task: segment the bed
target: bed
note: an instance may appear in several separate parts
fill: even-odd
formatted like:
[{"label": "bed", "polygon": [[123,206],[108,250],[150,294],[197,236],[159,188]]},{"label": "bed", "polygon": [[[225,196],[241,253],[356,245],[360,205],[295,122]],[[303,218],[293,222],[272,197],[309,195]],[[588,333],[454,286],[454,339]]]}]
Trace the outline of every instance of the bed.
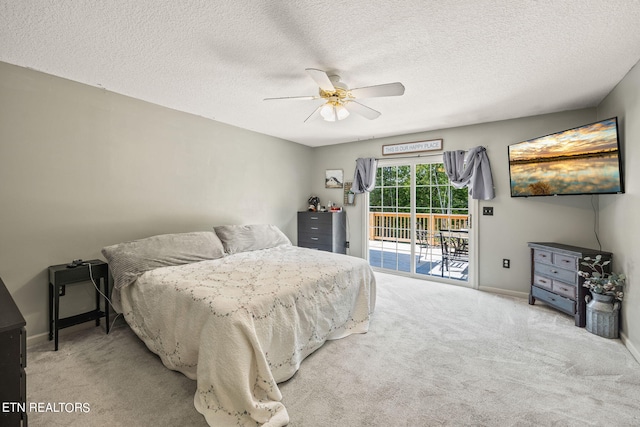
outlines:
[{"label": "bed", "polygon": [[117,310],[122,312],[127,322],[149,349],[160,357],[164,365],[198,381],[193,403],[211,426],[284,426],[290,421],[277,384],[292,377],[305,357],[321,347],[325,341],[367,332],[375,304],[375,278],[369,265],[360,258],[324,252],[293,246],[283,233],[273,225],[217,226],[214,231],[163,235],[107,247],[102,250],[109,263],[114,280],[112,299]]}]

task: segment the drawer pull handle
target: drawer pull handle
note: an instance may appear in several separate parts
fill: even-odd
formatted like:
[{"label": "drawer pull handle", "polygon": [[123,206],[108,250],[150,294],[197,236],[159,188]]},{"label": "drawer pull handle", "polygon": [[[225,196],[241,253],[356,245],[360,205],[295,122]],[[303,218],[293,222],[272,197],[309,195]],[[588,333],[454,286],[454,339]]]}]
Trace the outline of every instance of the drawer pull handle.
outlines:
[{"label": "drawer pull handle", "polygon": [[548,256],[545,254],[540,254],[540,257],[545,258]]},{"label": "drawer pull handle", "polygon": [[311,240],[316,240],[316,241],[320,239],[317,237],[311,237]]},{"label": "drawer pull handle", "polygon": [[310,217],[311,220],[316,220],[319,218],[317,217]]},{"label": "drawer pull handle", "polygon": [[566,260],[566,259],[562,261],[565,263],[569,263],[572,261],[568,260]]},{"label": "drawer pull handle", "polygon": [[318,230],[318,227],[311,227],[312,230]]},{"label": "drawer pull handle", "polygon": [[556,301],[556,299],[552,297],[550,297],[550,300],[554,302]]},{"label": "drawer pull handle", "polygon": [[540,280],[540,283],[546,284],[548,282],[545,280]]},{"label": "drawer pull handle", "polygon": [[556,274],[559,272],[556,270],[551,270],[551,273]]}]

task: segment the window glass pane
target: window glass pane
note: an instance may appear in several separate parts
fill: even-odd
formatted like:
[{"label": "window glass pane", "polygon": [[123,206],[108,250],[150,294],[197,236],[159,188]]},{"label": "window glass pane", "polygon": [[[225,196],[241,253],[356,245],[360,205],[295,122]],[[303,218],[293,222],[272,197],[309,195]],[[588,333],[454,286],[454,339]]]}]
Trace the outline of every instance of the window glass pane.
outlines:
[{"label": "window glass pane", "polygon": [[395,186],[396,180],[396,174],[397,168],[395,167],[383,167],[382,170],[382,185],[386,187],[387,186]]},{"label": "window glass pane", "polygon": [[449,199],[448,194],[448,187],[442,186],[436,186],[431,188],[431,206],[436,209],[436,213],[447,213],[448,203]]},{"label": "window glass pane", "polygon": [[429,187],[416,187],[416,208],[418,212],[423,211],[422,209],[426,208],[427,213],[430,206],[430,191]]},{"label": "window glass pane", "polygon": [[380,187],[377,187],[369,193],[369,203],[370,207],[378,207],[382,205],[381,203],[381,199],[382,191]]},{"label": "window glass pane", "polygon": [[394,209],[397,205],[397,188],[393,187],[389,188],[382,188],[382,204],[385,208],[394,207]]},{"label": "window glass pane", "polygon": [[460,214],[467,214],[468,210],[468,189],[466,188],[458,189],[452,188],[452,207],[453,213]]},{"label": "window glass pane", "polygon": [[409,166],[399,166],[397,169],[397,185],[400,186],[406,187],[410,187],[411,183],[411,167]]},{"label": "window glass pane", "polygon": [[411,207],[410,187],[401,187],[399,188],[398,189],[398,207],[404,207],[408,209]]},{"label": "window glass pane", "polygon": [[430,173],[431,165],[427,164],[420,164],[416,166],[416,186],[429,185],[430,183]]},{"label": "window glass pane", "polygon": [[377,168],[376,173],[375,187],[377,188],[381,186],[382,184],[382,168]]},{"label": "window glass pane", "polygon": [[435,186],[436,184],[440,185],[449,185],[449,180],[444,169],[444,165],[440,163],[436,164],[432,164],[432,182]]}]

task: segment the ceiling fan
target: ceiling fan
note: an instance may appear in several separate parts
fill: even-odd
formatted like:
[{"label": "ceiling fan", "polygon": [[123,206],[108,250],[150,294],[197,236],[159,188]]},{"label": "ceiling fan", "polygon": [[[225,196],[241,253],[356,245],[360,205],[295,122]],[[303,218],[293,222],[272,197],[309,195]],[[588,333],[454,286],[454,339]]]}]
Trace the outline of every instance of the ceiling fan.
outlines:
[{"label": "ceiling fan", "polygon": [[307,67],[306,71],[319,87],[319,96],[302,96],[271,98],[265,98],[264,101],[279,100],[309,100],[324,99],[326,102],[319,106],[311,115],[306,118],[305,122],[320,116],[326,121],[337,121],[345,119],[352,113],[358,114],[370,120],[376,119],[381,113],[355,100],[365,98],[391,96],[399,96],[404,94],[405,88],[402,84],[398,82],[351,89],[341,81],[339,75],[329,75],[324,71]]}]

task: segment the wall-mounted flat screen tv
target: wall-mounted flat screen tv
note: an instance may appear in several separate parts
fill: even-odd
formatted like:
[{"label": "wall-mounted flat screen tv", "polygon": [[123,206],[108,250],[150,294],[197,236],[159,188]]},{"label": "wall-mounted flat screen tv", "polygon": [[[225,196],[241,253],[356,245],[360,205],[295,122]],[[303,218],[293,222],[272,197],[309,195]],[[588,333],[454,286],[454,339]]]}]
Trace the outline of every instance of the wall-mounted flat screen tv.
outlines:
[{"label": "wall-mounted flat screen tv", "polygon": [[594,194],[612,194],[624,192],[622,164],[616,117],[510,145],[508,148],[511,197]]}]

